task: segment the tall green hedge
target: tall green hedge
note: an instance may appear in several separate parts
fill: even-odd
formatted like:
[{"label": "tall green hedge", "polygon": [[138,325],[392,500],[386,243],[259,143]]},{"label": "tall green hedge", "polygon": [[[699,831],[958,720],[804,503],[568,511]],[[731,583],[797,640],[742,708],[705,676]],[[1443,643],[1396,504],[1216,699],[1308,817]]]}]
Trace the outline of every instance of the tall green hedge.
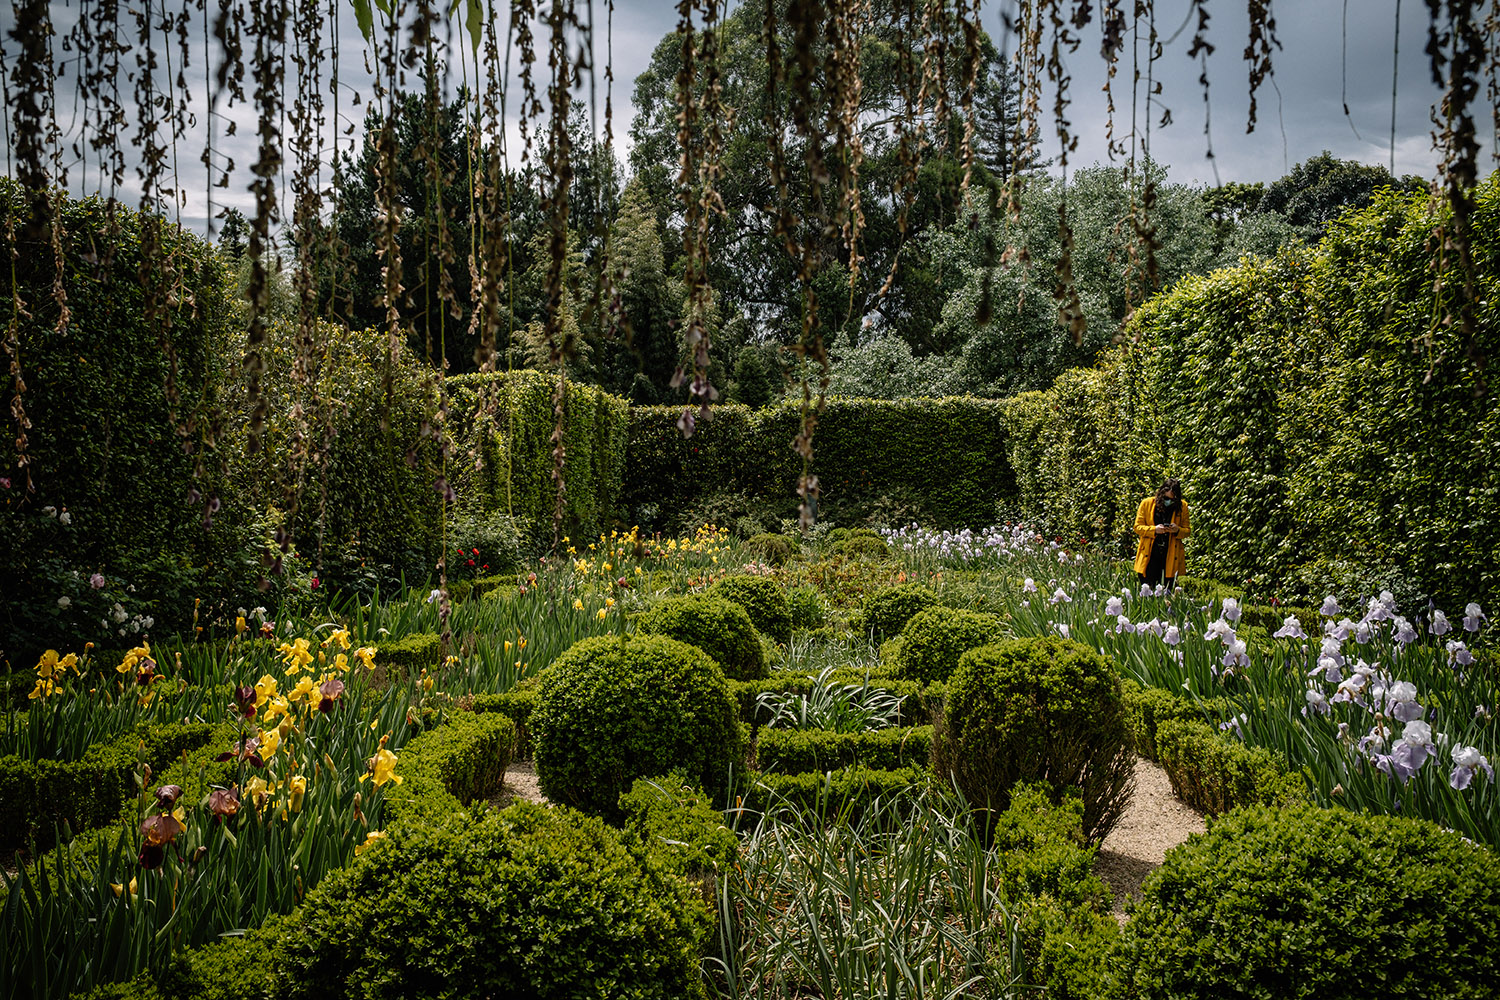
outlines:
[{"label": "tall green hedge", "polygon": [[[992,524],[999,508],[1014,499],[1014,479],[1005,453],[1004,404],[994,400],[956,398],[889,400],[830,399],[817,424],[813,467],[821,488],[819,516],[837,523],[877,522],[892,524],[914,520],[940,527]],[[790,404],[757,411],[733,404],[716,408],[712,420],[700,421],[692,437],[685,439],[677,426],[681,408],[634,407],[625,464],[624,506],[638,519],[646,507],[669,519],[673,512],[691,511],[718,496],[734,494],[750,507],[792,516],[802,461],[789,447],[799,428],[799,407]]]},{"label": "tall green hedge", "polygon": [[[142,270],[143,217],[118,206],[110,223],[105,201],[63,199],[58,207],[56,232],[62,249],[61,287],[70,319],[64,324],[54,289],[57,270],[49,233],[29,239],[22,226],[0,228],[0,342],[14,322],[19,356],[0,346],[0,399],[4,400],[0,447],[0,625],[1,644],[13,655],[72,636],[97,636],[99,614],[80,600],[65,609],[56,604],[76,570],[85,580],[95,572],[145,582],[187,561],[203,538],[191,500],[196,457],[184,449],[199,436],[187,426],[213,399],[211,347],[227,319],[226,272],[207,244],[190,234],[158,221],[158,264],[147,274],[173,302],[159,319],[149,319]],[[14,182],[0,177],[0,217],[25,217],[25,196]],[[10,409],[17,396],[13,362],[25,389],[18,395],[28,421],[25,467],[18,464],[18,424]],[[168,378],[177,396],[177,422],[169,416]],[[165,345],[176,355],[174,374]]]},{"label": "tall green hedge", "polygon": [[[485,375],[464,375],[447,379],[452,409],[451,421],[461,439],[460,457],[483,456],[482,468],[473,471],[473,459],[459,478],[460,504],[473,504],[483,511],[515,514],[533,544],[551,544],[557,491],[553,481],[556,377],[529,370]],[[630,419],[629,403],[594,386],[569,382],[564,395],[565,503],[561,533],[583,538],[608,528],[619,512]]]},{"label": "tall green hedge", "polygon": [[1246,258],[1238,266],[1186,280],[1136,310],[1125,343],[1092,370],[1069,372],[1044,393],[1027,393],[1006,403],[1009,451],[1024,511],[1049,518],[1060,530],[1134,550],[1130,527],[1137,503],[1167,475],[1181,477],[1194,520],[1187,564],[1192,575],[1250,582],[1254,590],[1318,595],[1330,588],[1358,594],[1388,587],[1408,602],[1431,595],[1450,609],[1467,600],[1495,601],[1500,589],[1500,399],[1496,381],[1479,364],[1500,354],[1500,180],[1497,174],[1479,188],[1474,222],[1477,318],[1472,339],[1443,316],[1454,306],[1461,277],[1456,271],[1438,303],[1426,245],[1435,222],[1425,198],[1388,192],[1336,223],[1317,248],[1290,248],[1271,259]]}]

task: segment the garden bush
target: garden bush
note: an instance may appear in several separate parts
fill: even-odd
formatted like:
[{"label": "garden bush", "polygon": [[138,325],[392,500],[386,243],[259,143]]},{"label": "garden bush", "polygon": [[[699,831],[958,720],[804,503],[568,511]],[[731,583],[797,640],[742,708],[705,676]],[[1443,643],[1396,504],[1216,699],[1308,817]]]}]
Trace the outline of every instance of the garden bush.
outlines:
[{"label": "garden bush", "polygon": [[1278,810],[1254,806],[1212,821],[1207,832],[1170,851],[1163,866],[1148,877],[1125,931],[1132,996],[1155,998],[1279,997],[1330,1000],[1375,996],[1474,998],[1495,996],[1495,970],[1500,967],[1500,872],[1492,852],[1430,822],[1307,807]]},{"label": "garden bush", "polygon": [[613,820],[620,817],[619,797],[638,779],[681,769],[689,781],[700,783],[721,803],[727,792],[731,766],[737,770],[743,758],[742,736],[723,670],[703,651],[665,636],[637,635],[633,637],[604,636],[583,640],[566,651],[540,676],[538,701],[529,721],[541,791],[549,798]]},{"label": "garden bush", "polygon": [[738,857],[739,841],[735,833],[725,826],[723,812],[714,808],[707,793],[687,782],[680,771],[663,777],[637,779],[628,792],[622,794],[619,803],[622,814],[622,842],[631,848],[654,853],[664,868],[691,876],[712,875],[731,871]]},{"label": "garden bush", "polygon": [[277,924],[272,944],[278,961],[245,974],[271,978],[268,993],[288,1000],[356,996],[369,1000],[444,997],[627,998],[702,997],[698,947],[709,927],[709,914],[686,881],[661,869],[648,855],[632,855],[605,823],[569,810],[522,803],[474,822],[395,828],[349,868],[328,876],[293,917]]},{"label": "garden bush", "polygon": [[910,619],[918,613],[940,603],[937,594],[929,588],[920,584],[899,584],[880,589],[865,600],[860,621],[860,630],[879,643],[900,633]]},{"label": "garden bush", "polygon": [[764,650],[750,616],[741,605],[721,597],[705,595],[685,595],[663,599],[636,619],[637,632],[650,635],[661,635],[698,647],[715,660],[729,679],[750,680],[767,676],[768,669]]},{"label": "garden bush", "polygon": [[720,580],[709,589],[708,593],[740,605],[747,613],[752,623],[758,631],[780,643],[789,642],[792,631],[792,619],[787,595],[779,583],[767,577],[744,575],[733,575]]},{"label": "garden bush", "polygon": [[935,606],[915,614],[901,630],[899,648],[895,650],[894,673],[899,678],[926,682],[947,681],[957,667],[961,656],[967,651],[1005,637],[1007,633],[1002,620],[993,614]]},{"label": "garden bush", "polygon": [[907,767],[926,767],[929,761],[932,739],[932,726],[893,728],[853,733],[839,733],[815,729],[761,729],[756,744],[756,765],[759,770],[793,774],[815,771],[819,773],[857,765],[880,770],[895,770]]},{"label": "garden bush", "polygon": [[971,802],[1002,809],[1009,803],[1012,788],[1020,782],[1045,781],[1057,790],[1078,789],[1083,801],[1082,831],[1091,842],[1100,843],[1116,823],[1130,796],[1133,757],[1129,749],[1119,679],[1111,663],[1084,645],[1060,638],[1028,638],[996,643],[965,653],[949,684],[946,709],[935,736],[933,767],[939,781],[952,781]]},{"label": "garden bush", "polygon": [[792,541],[784,535],[769,533],[760,533],[749,538],[744,545],[745,550],[770,565],[781,566],[791,557],[794,549]]},{"label": "garden bush", "polygon": [[132,776],[143,762],[159,774],[172,765],[184,752],[201,748],[208,742],[215,727],[202,723],[177,723],[157,726],[144,725],[117,738],[91,746],[81,759],[74,761],[51,759],[28,761],[16,755],[0,756],[0,849],[9,852],[34,840],[39,849],[50,847],[60,824],[75,834],[109,823],[119,814],[123,801],[134,792]]},{"label": "garden bush", "polygon": [[889,554],[889,550],[885,541],[879,537],[861,536],[854,536],[846,539],[837,546],[835,551],[851,557],[877,559],[886,558]]},{"label": "garden bush", "polygon": [[764,812],[783,805],[817,812],[834,821],[854,824],[878,800],[897,803],[902,808],[915,804],[916,792],[927,786],[927,774],[921,768],[879,769],[857,765],[828,772],[806,772],[798,774],[779,774],[771,772],[752,772],[742,795],[741,808],[753,812]]},{"label": "garden bush", "polygon": [[392,820],[416,823],[438,822],[451,811],[455,800],[461,807],[499,794],[516,744],[516,726],[509,717],[496,713],[456,712],[443,724],[410,740],[401,751],[403,785],[386,794],[386,808]]}]

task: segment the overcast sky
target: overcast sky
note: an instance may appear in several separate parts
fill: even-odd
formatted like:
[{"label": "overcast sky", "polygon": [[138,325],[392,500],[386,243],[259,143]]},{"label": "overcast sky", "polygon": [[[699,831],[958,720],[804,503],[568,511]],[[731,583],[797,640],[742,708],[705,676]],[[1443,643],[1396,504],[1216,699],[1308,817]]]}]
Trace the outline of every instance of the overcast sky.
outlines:
[{"label": "overcast sky", "polygon": [[[1217,48],[1209,60],[1211,130],[1205,135],[1205,110],[1197,61],[1186,56],[1193,30],[1185,22],[1190,0],[1157,0],[1159,32],[1168,45],[1156,68],[1174,123],[1152,131],[1152,153],[1177,182],[1269,181],[1326,148],[1338,157],[1394,167],[1396,174],[1434,175],[1438,158],[1432,143],[1432,105],[1439,95],[1426,64],[1426,5],[1410,0],[1401,5],[1399,66],[1393,64],[1397,0],[1300,0],[1274,5],[1281,48],[1273,54],[1275,77],[1261,89],[1258,128],[1247,135],[1247,19],[1244,3],[1213,3],[1209,40]],[[603,67],[606,40],[612,45],[615,85],[615,136],[622,160],[627,153],[632,85],[663,35],[675,29],[677,14],[670,0],[616,0],[612,31],[606,39],[604,0],[595,5],[597,60]],[[1082,47],[1069,58],[1072,128],[1082,138],[1070,164],[1081,167],[1106,159],[1103,72],[1097,23],[1085,30]],[[187,204],[180,210],[183,224],[202,231],[207,215],[208,182],[198,159],[207,131],[205,64],[200,48],[188,73],[197,123],[179,155]],[[235,139],[224,137],[225,121],[217,122],[215,145],[235,158],[237,170],[229,188],[212,191],[215,202],[250,209],[248,165],[254,160],[254,114],[244,106],[226,113],[241,122]],[[351,13],[339,24],[341,67],[347,82],[341,127],[362,118],[363,109],[351,107],[354,92],[369,96],[369,81],[353,54],[364,47]],[[1002,27],[1002,13],[1014,3],[985,3],[984,20],[999,48],[1014,48]],[[1483,173],[1493,169],[1494,134],[1487,105],[1475,107],[1483,146]],[[53,19],[61,36],[77,17],[77,0],[53,0]],[[1129,51],[1116,82],[1123,129],[1129,114]],[[69,165],[70,189],[97,187],[96,168]],[[74,89],[70,78],[59,85],[59,111],[66,129],[74,112]],[[15,65],[16,42],[10,38],[11,5],[0,7],[7,68]],[[1057,154],[1049,116],[1044,118],[1043,155]],[[1400,75],[1392,152],[1392,70]],[[121,197],[138,201],[139,189],[133,170]],[[512,150],[519,149],[514,120],[507,129]],[[601,111],[603,73],[596,80]],[[1042,102],[1050,117],[1051,93]]]}]

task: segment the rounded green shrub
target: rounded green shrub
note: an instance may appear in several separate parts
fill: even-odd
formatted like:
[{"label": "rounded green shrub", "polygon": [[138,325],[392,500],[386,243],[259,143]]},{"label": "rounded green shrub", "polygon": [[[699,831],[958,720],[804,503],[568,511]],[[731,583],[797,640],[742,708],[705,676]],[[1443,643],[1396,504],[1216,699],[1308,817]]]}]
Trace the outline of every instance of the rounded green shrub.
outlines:
[{"label": "rounded green shrub", "polygon": [[791,540],[785,536],[773,533],[762,533],[749,537],[744,546],[747,552],[772,565],[782,565],[791,557],[793,549]]},{"label": "rounded green shrub", "polygon": [[878,643],[899,634],[914,615],[941,602],[934,591],[922,584],[899,584],[883,588],[866,599],[862,611],[862,629]]},{"label": "rounded green shrub", "polygon": [[768,669],[764,651],[749,613],[738,603],[723,597],[699,594],[666,598],[640,615],[636,622],[637,633],[666,636],[697,647],[717,661],[727,677],[734,680],[752,680],[768,676]]},{"label": "rounded green shrub", "polygon": [[684,879],[663,870],[652,858],[626,850],[617,832],[595,818],[524,802],[477,822],[394,828],[349,868],[331,875],[312,891],[299,912],[277,924],[275,943],[280,960],[245,975],[271,975],[276,981],[269,994],[289,998],[361,997],[367,1000],[440,997],[631,998],[702,997],[698,949],[710,925],[707,911]]},{"label": "rounded green shrub", "polygon": [[927,682],[947,680],[957,667],[961,656],[967,651],[1005,637],[1004,623],[996,615],[970,610],[933,606],[912,616],[900,633],[901,640],[894,652],[894,675],[900,678]]},{"label": "rounded green shrub", "polygon": [[1276,997],[1333,1000],[1379,996],[1466,998],[1494,997],[1500,960],[1500,871],[1492,852],[1430,822],[1309,807],[1277,810],[1256,806],[1211,820],[1209,831],[1168,852],[1164,865],[1148,878],[1125,931],[1132,995],[1143,998]]},{"label": "rounded green shrub", "polygon": [[756,630],[780,642],[789,642],[792,630],[792,619],[787,596],[782,587],[772,579],[763,576],[735,575],[724,578],[710,588],[708,594],[726,599],[744,608]]},{"label": "rounded green shrub", "polygon": [[1083,801],[1082,833],[1090,842],[1101,842],[1119,818],[1130,795],[1133,758],[1128,746],[1126,721],[1119,678],[1111,663],[1089,648],[1070,640],[1053,637],[1016,639],[981,646],[964,653],[949,682],[947,704],[934,741],[933,767],[942,783],[954,782],[970,801],[1004,809],[1017,783],[1044,781],[1059,790],[1077,790]]},{"label": "rounded green shrub", "polygon": [[876,558],[883,558],[889,555],[889,548],[883,539],[866,535],[852,535],[837,545],[835,551],[851,557]]},{"label": "rounded green shrub", "polygon": [[620,818],[619,796],[637,779],[678,770],[722,801],[732,765],[738,765],[742,757],[737,708],[722,670],[705,651],[664,636],[638,634],[627,638],[608,636],[585,639],[567,650],[540,676],[538,700],[527,722],[541,790],[548,798],[612,820]]}]

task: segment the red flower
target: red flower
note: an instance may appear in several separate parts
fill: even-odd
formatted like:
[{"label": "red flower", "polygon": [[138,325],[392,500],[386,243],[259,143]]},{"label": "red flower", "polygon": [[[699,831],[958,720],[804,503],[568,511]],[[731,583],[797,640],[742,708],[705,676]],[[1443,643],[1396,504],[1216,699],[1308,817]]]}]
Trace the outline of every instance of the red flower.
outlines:
[{"label": "red flower", "polygon": [[479,556],[480,552],[477,547],[472,549],[472,555]]},{"label": "red flower", "polygon": [[334,710],[336,700],[345,691],[345,685],[341,680],[334,678],[323,683],[319,689],[322,697],[317,708],[322,712],[329,713]]}]

